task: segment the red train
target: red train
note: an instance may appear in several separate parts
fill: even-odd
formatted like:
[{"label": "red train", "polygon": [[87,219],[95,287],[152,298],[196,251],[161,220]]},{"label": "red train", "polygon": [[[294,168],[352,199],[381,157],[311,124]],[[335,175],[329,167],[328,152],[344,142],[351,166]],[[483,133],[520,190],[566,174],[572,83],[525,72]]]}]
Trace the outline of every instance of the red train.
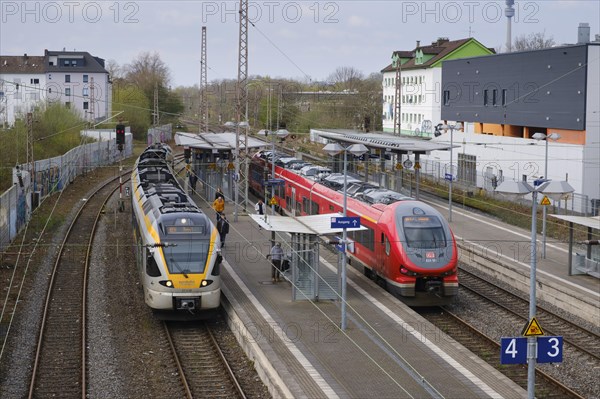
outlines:
[{"label": "red train", "polygon": [[[357,262],[364,267],[364,273],[410,306],[427,306],[447,304],[458,295],[457,258],[457,251],[455,239],[447,222],[439,212],[427,204],[412,199],[396,201],[386,205],[381,203],[369,204],[348,196],[347,201],[348,216],[361,216],[361,224],[368,229],[347,234],[353,244],[348,245],[348,254],[352,263]],[[285,186],[278,189],[276,193],[281,209],[297,216],[325,213],[342,212],[343,193],[327,187],[294,171],[276,166],[276,177],[285,180]],[[255,156],[251,164],[250,187],[259,194],[264,193],[263,180],[271,171],[270,164],[259,156]]]}]

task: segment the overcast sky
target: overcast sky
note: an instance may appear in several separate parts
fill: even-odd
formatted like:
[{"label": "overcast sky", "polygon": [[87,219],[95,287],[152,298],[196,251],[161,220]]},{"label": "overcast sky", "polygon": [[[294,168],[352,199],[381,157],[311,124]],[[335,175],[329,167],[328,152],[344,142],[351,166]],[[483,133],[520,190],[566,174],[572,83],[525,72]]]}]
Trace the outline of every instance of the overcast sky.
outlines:
[{"label": "overcast sky", "polygon": [[[426,45],[442,36],[453,40],[473,36],[486,46],[495,48],[504,47],[506,39],[506,19],[503,15],[505,1],[266,1],[250,2],[249,15],[254,25],[249,27],[249,74],[323,81],[337,66],[353,66],[365,73],[377,72],[389,64],[392,50],[413,50],[417,40]],[[0,0],[0,55],[43,55],[44,49],[88,51],[95,56],[125,64],[144,51],[158,52],[170,69],[172,86],[190,86],[199,83],[201,27],[207,26],[208,80],[237,77],[238,30],[237,13],[239,1],[14,1]],[[512,36],[543,31],[559,43],[576,43],[578,23],[590,23],[592,40],[600,30],[600,1],[544,0],[540,1],[516,1]]]}]

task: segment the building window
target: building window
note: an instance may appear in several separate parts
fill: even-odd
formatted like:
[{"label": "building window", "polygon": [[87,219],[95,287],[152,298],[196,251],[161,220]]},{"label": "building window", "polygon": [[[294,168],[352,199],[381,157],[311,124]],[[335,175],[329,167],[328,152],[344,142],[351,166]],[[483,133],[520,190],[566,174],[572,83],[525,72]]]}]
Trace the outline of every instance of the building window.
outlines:
[{"label": "building window", "polygon": [[88,110],[89,108],[89,104],[86,100],[86,102],[83,102],[83,108],[84,110]]},{"label": "building window", "polygon": [[502,89],[502,106],[506,106],[507,104],[507,89]]},{"label": "building window", "polygon": [[83,77],[83,83],[88,83],[88,75],[84,74]]},{"label": "building window", "polygon": [[483,103],[484,101],[484,106],[488,106],[488,90],[486,89],[483,94],[484,94]]},{"label": "building window", "polygon": [[71,81],[71,76],[67,74],[66,76],[65,74],[65,83],[70,83]]},{"label": "building window", "polygon": [[70,64],[70,60],[64,60],[63,62],[64,66],[69,66]]},{"label": "building window", "polygon": [[88,96],[89,94],[89,88],[83,88],[82,92],[83,96]]},{"label": "building window", "polygon": [[495,89],[493,90],[492,91],[492,102],[493,106],[497,106],[498,105],[497,102],[497,90]]},{"label": "building window", "polygon": [[449,90],[444,90],[443,93],[443,105],[448,107],[450,98],[450,94]]},{"label": "building window", "polygon": [[67,96],[71,96],[71,88],[65,88],[65,95]]},{"label": "building window", "polygon": [[65,102],[65,106],[66,108],[70,108],[71,104],[71,102]]},{"label": "building window", "polygon": [[30,81],[31,84],[39,84],[39,78],[32,78]]}]

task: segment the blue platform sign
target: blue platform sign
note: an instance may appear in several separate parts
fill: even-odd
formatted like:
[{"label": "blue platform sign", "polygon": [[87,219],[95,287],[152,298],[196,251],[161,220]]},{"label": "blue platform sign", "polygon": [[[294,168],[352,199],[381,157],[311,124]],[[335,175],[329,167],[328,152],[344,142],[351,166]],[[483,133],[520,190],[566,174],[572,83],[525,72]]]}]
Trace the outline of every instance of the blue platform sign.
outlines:
[{"label": "blue platform sign", "polygon": [[538,347],[537,360],[538,363],[558,363],[562,362],[563,358],[563,336],[543,336],[537,338]]},{"label": "blue platform sign", "polygon": [[[536,338],[537,342],[537,354],[536,359],[537,363],[560,363],[563,359],[563,337],[559,336],[541,336]],[[527,364],[527,337],[513,337],[511,338],[501,338],[501,364]]]},{"label": "blue platform sign", "polygon": [[283,179],[279,179],[275,178],[277,179],[269,179],[264,181],[264,185],[269,186],[283,185],[285,184],[285,180]]},{"label": "blue platform sign", "polygon": [[361,226],[360,217],[331,217],[331,227],[332,229],[339,228],[357,228]]},{"label": "blue platform sign", "polygon": [[445,173],[445,180],[450,181],[454,180],[453,177],[454,176],[450,173]]},{"label": "blue platform sign", "polygon": [[501,340],[501,364],[527,364],[527,338],[523,337],[511,337],[507,338],[503,337]]}]

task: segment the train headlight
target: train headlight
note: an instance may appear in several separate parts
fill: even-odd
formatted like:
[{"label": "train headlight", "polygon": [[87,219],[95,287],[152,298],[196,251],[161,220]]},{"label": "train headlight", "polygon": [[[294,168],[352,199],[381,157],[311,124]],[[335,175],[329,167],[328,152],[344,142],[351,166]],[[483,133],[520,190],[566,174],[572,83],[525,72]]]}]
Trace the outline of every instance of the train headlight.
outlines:
[{"label": "train headlight", "polygon": [[212,284],[213,280],[202,280],[200,286],[201,287],[205,287],[211,284]]},{"label": "train headlight", "polygon": [[173,282],[170,280],[163,280],[159,281],[160,284],[166,287],[171,288],[173,287]]},{"label": "train headlight", "polygon": [[400,273],[404,275],[411,276],[413,277],[418,275],[417,273],[409,270],[403,267],[400,267]]},{"label": "train headlight", "polygon": [[450,270],[443,273],[442,272],[442,277],[444,277],[451,276],[456,274],[457,270],[458,269],[454,268]]}]

